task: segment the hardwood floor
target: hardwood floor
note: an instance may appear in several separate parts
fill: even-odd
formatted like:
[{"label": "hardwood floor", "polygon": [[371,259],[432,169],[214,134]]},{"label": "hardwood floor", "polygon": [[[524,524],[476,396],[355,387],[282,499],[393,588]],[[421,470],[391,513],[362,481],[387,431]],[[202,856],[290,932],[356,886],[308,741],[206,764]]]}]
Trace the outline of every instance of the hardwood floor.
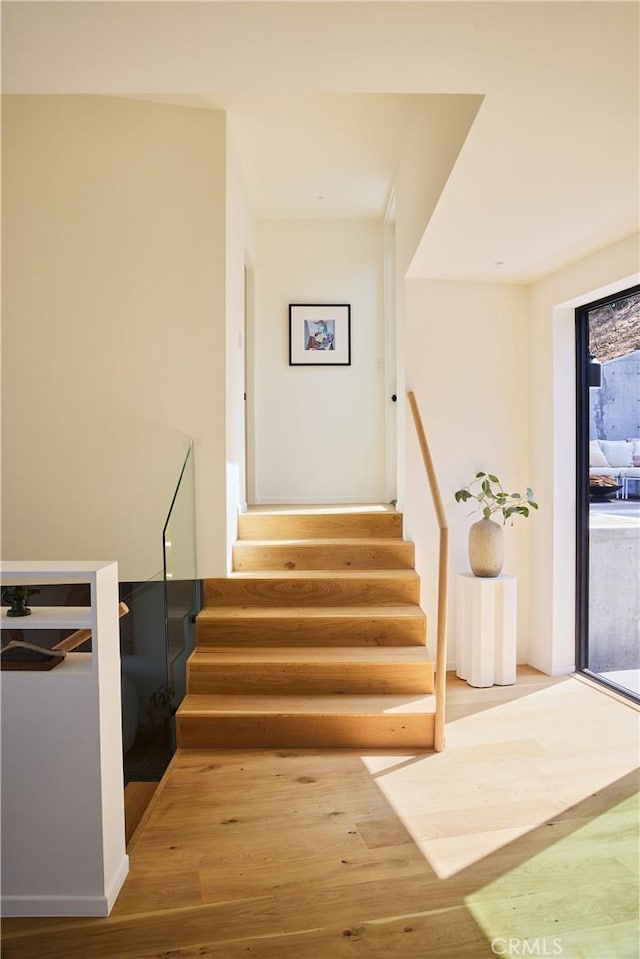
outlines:
[{"label": "hardwood floor", "polygon": [[479,690],[449,676],[447,750],[441,754],[375,750],[183,750],[176,755],[130,846],[131,872],[109,919],[14,919],[3,922],[2,955],[8,959],[311,959],[392,959],[476,959],[487,956],[555,955],[570,959],[638,959],[637,765],[639,736],[638,711],[574,678],[550,679],[527,667],[520,669],[517,686]]},{"label": "hardwood floor", "polygon": [[145,813],[158,786],[157,782],[131,781],[125,788],[125,838],[128,846]]}]

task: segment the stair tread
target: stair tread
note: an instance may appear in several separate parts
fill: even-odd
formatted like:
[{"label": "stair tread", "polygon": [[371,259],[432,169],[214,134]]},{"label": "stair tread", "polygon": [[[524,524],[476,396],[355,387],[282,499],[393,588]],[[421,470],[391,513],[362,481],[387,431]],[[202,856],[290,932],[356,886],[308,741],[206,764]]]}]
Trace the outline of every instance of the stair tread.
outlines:
[{"label": "stair tread", "polygon": [[316,538],[312,539],[299,537],[298,538],[280,539],[269,538],[249,539],[238,540],[235,545],[244,548],[273,546],[286,548],[291,546],[300,547],[307,547],[313,550],[329,546],[343,547],[362,546],[382,547],[386,548],[404,544],[412,547],[411,541],[399,537],[395,538],[383,537],[339,537]]},{"label": "stair tread", "polygon": [[[226,577],[220,577],[217,581],[240,580],[290,580],[321,579],[352,580],[382,579],[417,580],[419,576],[414,569],[372,569],[344,570],[324,569],[322,570],[267,570],[245,571],[233,571]],[[216,578],[207,578],[211,582],[215,582]]]},{"label": "stair tread", "polygon": [[369,647],[337,646],[274,647],[242,646],[235,648],[227,646],[207,646],[206,649],[197,649],[192,653],[189,661],[191,665],[212,665],[233,662],[261,662],[266,661],[286,663],[361,663],[365,664],[380,663],[410,663],[425,664],[429,662],[424,646]]},{"label": "stair tread", "polygon": [[198,619],[233,619],[246,617],[257,618],[306,618],[332,618],[337,617],[352,618],[357,617],[394,619],[400,617],[425,619],[425,613],[418,604],[402,604],[385,606],[366,605],[309,607],[305,606],[284,606],[280,607],[266,606],[230,605],[226,606],[204,607],[198,615]]},{"label": "stair tread", "polygon": [[287,715],[294,714],[343,715],[347,714],[364,716],[394,713],[433,713],[435,706],[435,695],[397,694],[331,694],[284,695],[252,694],[240,695],[216,694],[199,694],[189,693],[183,700],[178,710],[178,716],[234,714],[254,714]]},{"label": "stair tread", "polygon": [[300,516],[331,515],[341,515],[349,517],[355,517],[363,515],[378,515],[382,513],[388,513],[402,515],[395,505],[388,503],[380,503],[371,502],[365,503],[324,504],[320,503],[310,504],[280,504],[251,505],[241,516],[252,516],[273,515],[277,516],[290,515]]}]

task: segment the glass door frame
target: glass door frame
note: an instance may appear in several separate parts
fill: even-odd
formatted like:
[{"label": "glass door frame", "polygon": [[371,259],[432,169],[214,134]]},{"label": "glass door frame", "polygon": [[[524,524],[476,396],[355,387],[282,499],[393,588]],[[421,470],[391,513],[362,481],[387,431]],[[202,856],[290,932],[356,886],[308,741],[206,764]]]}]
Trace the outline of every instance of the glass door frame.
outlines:
[{"label": "glass door frame", "polygon": [[589,450],[590,434],[589,339],[589,314],[595,309],[625,298],[640,292],[640,284],[579,306],[576,310],[575,320],[576,366],[576,670],[602,685],[619,693],[634,702],[638,701],[632,692],[600,674],[589,669],[589,590],[590,568],[589,513]]}]

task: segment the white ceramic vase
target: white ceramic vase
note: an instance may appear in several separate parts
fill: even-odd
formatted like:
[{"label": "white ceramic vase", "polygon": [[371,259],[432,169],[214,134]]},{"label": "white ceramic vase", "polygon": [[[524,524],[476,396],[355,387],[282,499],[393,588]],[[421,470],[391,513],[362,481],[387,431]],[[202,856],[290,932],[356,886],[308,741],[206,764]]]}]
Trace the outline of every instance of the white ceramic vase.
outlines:
[{"label": "white ceramic vase", "polygon": [[469,531],[469,558],[472,571],[475,576],[484,578],[497,577],[502,569],[504,553],[503,527],[492,520],[483,518],[472,525]]}]

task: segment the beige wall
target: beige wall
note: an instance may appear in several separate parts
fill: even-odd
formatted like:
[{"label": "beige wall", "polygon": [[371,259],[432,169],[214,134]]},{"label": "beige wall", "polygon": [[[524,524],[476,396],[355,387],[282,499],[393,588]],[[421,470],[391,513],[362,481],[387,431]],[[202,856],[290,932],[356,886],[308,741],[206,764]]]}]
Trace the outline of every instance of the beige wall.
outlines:
[{"label": "beige wall", "polygon": [[[406,388],[416,390],[447,511],[451,538],[450,562],[452,577],[449,612],[449,664],[455,663],[455,573],[468,570],[467,529],[475,517],[452,499],[454,490],[467,483],[477,469],[492,469],[513,489],[529,483],[534,489],[541,508],[527,521],[521,519],[505,531],[505,571],[518,577],[518,659],[554,675],[571,672],[575,662],[575,307],[638,282],[639,247],[637,234],[527,286],[409,279],[406,284]],[[417,567],[423,579],[423,602],[431,621],[430,638],[435,636],[437,533],[412,426],[407,430],[405,509],[407,535],[417,542]]]},{"label": "beige wall", "polygon": [[[478,470],[496,472],[510,492],[524,488],[529,483],[528,442],[527,322],[525,289],[521,286],[447,281],[409,280],[406,289],[406,362],[407,388],[416,394],[439,482],[450,529],[449,663],[455,662],[456,573],[469,572],[467,541],[469,525],[481,516],[454,501],[454,491],[468,484]],[[433,652],[436,632],[438,534],[424,470],[412,424],[407,425],[405,533],[416,542],[416,567],[422,578],[422,604],[429,618],[429,647]],[[527,661],[529,633],[528,547],[529,525],[538,521],[537,515],[531,520],[519,519],[505,530],[505,573],[518,577],[518,661]]]},{"label": "beige wall", "polygon": [[411,272],[411,264],[422,237],[476,117],[482,106],[483,97],[478,95],[434,96],[416,97],[412,118],[402,150],[401,160],[395,175],[397,265],[402,275],[420,276],[419,272]]},{"label": "beige wall", "polygon": [[[299,502],[382,501],[385,491],[384,369],[376,364],[385,354],[382,278],[383,254],[382,224],[374,221],[272,220],[258,222],[255,316],[251,351],[254,381],[254,474],[256,502]],[[288,307],[290,303],[348,303],[351,307],[351,366],[325,367],[289,366]]]},{"label": "beige wall", "polygon": [[222,113],[93,96],[11,96],[3,103],[3,556],[14,559],[114,559],[120,563],[120,579],[147,578],[161,567],[161,532],[188,436],[195,439],[199,571],[201,575],[225,570],[224,478],[225,119]]},{"label": "beige wall", "polygon": [[225,381],[226,415],[227,535],[227,559],[229,569],[231,565],[231,547],[237,536],[237,510],[246,508],[246,442],[244,393],[248,390],[245,381],[245,312],[252,313],[252,286],[251,279],[255,262],[256,226],[247,195],[240,163],[232,140],[227,137],[226,233],[226,374]]}]

